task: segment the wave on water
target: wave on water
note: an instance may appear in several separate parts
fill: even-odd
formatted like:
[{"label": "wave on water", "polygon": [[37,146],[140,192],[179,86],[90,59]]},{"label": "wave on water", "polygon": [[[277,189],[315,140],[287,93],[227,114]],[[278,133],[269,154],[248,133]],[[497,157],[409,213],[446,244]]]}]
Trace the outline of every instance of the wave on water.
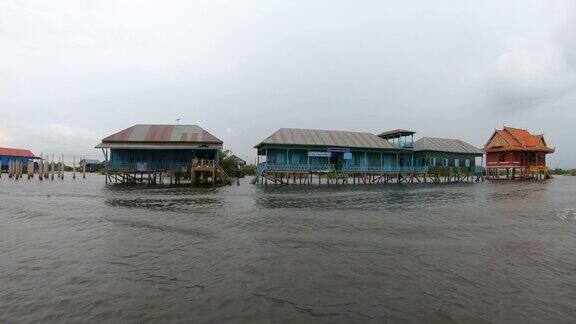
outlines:
[{"label": "wave on water", "polygon": [[555,214],[560,219],[566,221],[572,220],[576,220],[576,209],[563,209],[565,210],[561,210]]}]

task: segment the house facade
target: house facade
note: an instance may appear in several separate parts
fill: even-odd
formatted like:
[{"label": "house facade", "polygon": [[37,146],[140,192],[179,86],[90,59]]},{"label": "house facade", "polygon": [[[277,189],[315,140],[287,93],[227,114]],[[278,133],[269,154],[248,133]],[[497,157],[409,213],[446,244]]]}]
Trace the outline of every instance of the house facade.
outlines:
[{"label": "house facade", "polygon": [[546,160],[546,155],[554,153],[554,149],[549,147],[543,135],[535,135],[526,130],[512,127],[505,127],[500,130],[495,130],[483,149],[486,155],[486,165],[489,177],[494,178],[501,178],[504,171],[506,179],[527,178],[538,176],[548,177],[548,170]]},{"label": "house facade", "polygon": [[197,125],[136,125],[104,138],[96,147],[103,150],[106,161],[107,168],[113,170],[162,171],[179,171],[189,168],[193,160],[201,160],[218,161],[219,153],[222,149],[223,142]]},{"label": "house facade", "polygon": [[423,137],[415,142],[414,148],[415,156],[415,165],[420,166],[426,166],[438,170],[443,169],[446,171],[472,173],[483,172],[482,161],[476,162],[477,158],[483,159],[483,152],[478,148],[462,140],[458,139]]},{"label": "house facade", "polygon": [[265,163],[269,170],[273,169],[291,171],[319,171],[333,169],[337,171],[353,171],[399,170],[411,167],[410,160],[412,152],[395,145],[373,134],[368,133],[325,130],[301,129],[289,129],[285,128],[279,130],[254,147],[258,150],[258,161]]},{"label": "house facade", "polygon": [[0,170],[7,170],[9,163],[19,161],[21,165],[28,165],[29,160],[39,160],[42,158],[37,157],[29,150],[25,149],[21,149],[0,147]]}]

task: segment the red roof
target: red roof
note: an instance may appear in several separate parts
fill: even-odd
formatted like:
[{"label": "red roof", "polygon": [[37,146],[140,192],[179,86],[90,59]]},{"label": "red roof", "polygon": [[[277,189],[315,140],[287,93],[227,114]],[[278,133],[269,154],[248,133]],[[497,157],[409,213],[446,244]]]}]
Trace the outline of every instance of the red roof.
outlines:
[{"label": "red roof", "polygon": [[22,149],[6,148],[0,147],[0,156],[20,157],[31,158],[31,159],[38,158],[29,150]]},{"label": "red roof", "polygon": [[111,135],[101,141],[104,142],[144,142],[167,143],[205,143],[222,144],[222,141],[200,127],[195,125],[136,125]]},{"label": "red roof", "polygon": [[515,151],[529,151],[553,153],[554,149],[548,147],[543,135],[534,135],[527,131],[527,130],[509,127],[505,127],[501,130],[496,130],[484,148],[484,152]]}]

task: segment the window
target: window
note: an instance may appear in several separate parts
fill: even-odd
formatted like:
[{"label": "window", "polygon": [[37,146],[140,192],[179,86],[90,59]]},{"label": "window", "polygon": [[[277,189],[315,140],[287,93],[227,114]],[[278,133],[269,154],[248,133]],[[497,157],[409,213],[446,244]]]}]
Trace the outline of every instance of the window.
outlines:
[{"label": "window", "polygon": [[505,154],[503,153],[499,153],[499,162],[505,162]]},{"label": "window", "polygon": [[466,159],[465,162],[465,166],[466,168],[470,168],[471,164],[470,160],[468,159]]},{"label": "window", "polygon": [[296,165],[300,164],[300,156],[297,154],[293,154],[292,157],[291,163],[294,165]]},{"label": "window", "polygon": [[429,162],[430,166],[436,166],[436,158],[433,157],[429,159]]},{"label": "window", "polygon": [[456,167],[460,167],[460,160],[459,159],[455,159],[454,162],[454,166]]},{"label": "window", "polygon": [[444,167],[448,167],[449,165],[449,160],[447,158],[443,158],[442,160],[442,164]]},{"label": "window", "polygon": [[278,153],[276,156],[276,164],[282,165],[285,164],[285,155],[282,153]]}]

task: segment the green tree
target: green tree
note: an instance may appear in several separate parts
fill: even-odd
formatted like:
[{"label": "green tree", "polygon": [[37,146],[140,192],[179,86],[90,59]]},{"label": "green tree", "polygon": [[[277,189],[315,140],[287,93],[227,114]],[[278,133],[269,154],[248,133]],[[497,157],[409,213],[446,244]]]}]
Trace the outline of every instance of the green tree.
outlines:
[{"label": "green tree", "polygon": [[246,175],[252,176],[256,174],[257,166],[252,164],[248,165],[246,165],[244,169]]},{"label": "green tree", "polygon": [[219,162],[221,166],[228,175],[230,177],[236,177],[236,173],[238,170],[238,164],[234,158],[232,158],[233,153],[229,150],[225,150],[220,152],[219,158]]}]

